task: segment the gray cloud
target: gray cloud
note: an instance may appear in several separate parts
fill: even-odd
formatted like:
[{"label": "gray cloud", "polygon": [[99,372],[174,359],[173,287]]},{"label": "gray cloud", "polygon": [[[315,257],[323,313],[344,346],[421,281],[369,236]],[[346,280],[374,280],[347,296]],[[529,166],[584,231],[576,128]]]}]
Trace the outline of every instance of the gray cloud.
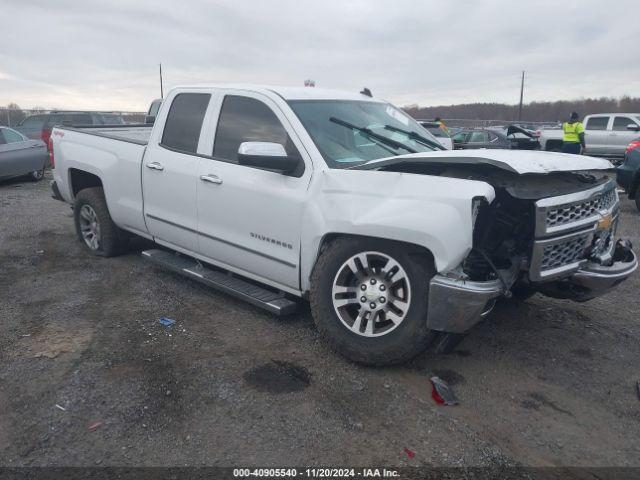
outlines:
[{"label": "gray cloud", "polygon": [[305,78],[314,78],[318,86],[353,90],[368,86],[377,95],[402,105],[412,103],[428,105],[478,101],[517,102],[521,69],[527,70],[526,101],[536,100],[636,94],[640,89],[640,64],[637,53],[640,31],[624,21],[635,11],[635,1],[619,0],[614,2],[538,0],[534,2],[397,0],[393,2],[354,0],[326,0],[319,2],[292,0],[253,1],[193,0],[176,1],[76,0],[36,1],[0,0],[0,10],[4,19],[0,53],[0,105],[14,101],[25,107],[40,105],[47,107],[142,110],[159,94],[157,64],[162,60],[166,87],[187,83],[230,82],[301,85]]}]

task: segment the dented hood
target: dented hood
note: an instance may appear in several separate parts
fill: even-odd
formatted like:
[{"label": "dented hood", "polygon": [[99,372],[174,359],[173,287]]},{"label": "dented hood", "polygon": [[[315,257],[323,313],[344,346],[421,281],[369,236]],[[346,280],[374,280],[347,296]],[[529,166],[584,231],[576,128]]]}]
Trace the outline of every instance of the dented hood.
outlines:
[{"label": "dented hood", "polygon": [[586,156],[542,151],[520,150],[476,149],[478,150],[455,150],[408,154],[389,158],[375,160],[352,168],[367,170],[403,163],[426,163],[459,165],[460,164],[486,164],[519,174],[527,174],[531,173],[540,174],[563,171],[598,170],[607,170],[615,167],[607,160]]}]

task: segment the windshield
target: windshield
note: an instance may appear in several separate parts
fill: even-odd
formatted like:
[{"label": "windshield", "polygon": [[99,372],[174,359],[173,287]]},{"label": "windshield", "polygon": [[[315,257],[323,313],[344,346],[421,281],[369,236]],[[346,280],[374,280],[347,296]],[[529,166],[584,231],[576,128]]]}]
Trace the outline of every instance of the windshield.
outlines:
[{"label": "windshield", "polygon": [[[415,152],[430,152],[438,149],[437,140],[414,120],[403,112],[389,104],[376,102],[333,100],[293,100],[288,102],[308,132],[329,166],[333,168],[346,168],[372,160]],[[431,146],[428,142],[433,142],[436,146]]]}]

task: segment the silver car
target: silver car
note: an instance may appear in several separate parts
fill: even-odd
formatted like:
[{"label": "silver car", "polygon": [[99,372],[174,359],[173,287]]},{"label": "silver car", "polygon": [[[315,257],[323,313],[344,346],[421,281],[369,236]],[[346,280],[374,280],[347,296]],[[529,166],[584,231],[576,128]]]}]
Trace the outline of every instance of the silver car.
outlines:
[{"label": "silver car", "polygon": [[0,126],[0,179],[22,176],[28,175],[32,180],[37,181],[41,180],[44,176],[44,170],[48,161],[48,152],[45,144],[40,140],[33,140],[10,128]]}]

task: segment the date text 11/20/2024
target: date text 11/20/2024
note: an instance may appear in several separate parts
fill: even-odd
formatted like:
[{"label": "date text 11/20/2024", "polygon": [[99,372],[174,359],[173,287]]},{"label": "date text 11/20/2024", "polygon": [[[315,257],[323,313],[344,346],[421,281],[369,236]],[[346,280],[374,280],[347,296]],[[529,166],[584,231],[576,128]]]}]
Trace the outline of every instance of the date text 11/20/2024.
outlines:
[{"label": "date text 11/20/2024", "polygon": [[307,468],[300,470],[292,468],[268,468],[264,469],[259,468],[255,469],[233,469],[233,476],[236,478],[249,478],[253,477],[272,478],[293,478],[297,477],[310,478],[396,478],[400,475],[397,470],[382,468],[363,468],[359,469],[349,468]]}]

